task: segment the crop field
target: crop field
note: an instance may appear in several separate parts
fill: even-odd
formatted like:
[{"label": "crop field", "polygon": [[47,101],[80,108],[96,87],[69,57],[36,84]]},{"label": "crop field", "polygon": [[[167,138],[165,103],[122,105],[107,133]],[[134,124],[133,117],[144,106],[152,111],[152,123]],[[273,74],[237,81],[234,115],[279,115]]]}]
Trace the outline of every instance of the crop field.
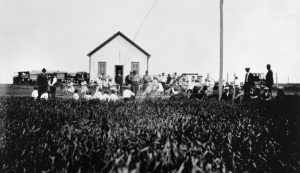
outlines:
[{"label": "crop field", "polygon": [[74,101],[70,99],[42,100],[35,101],[28,97],[0,97],[0,172],[121,172],[231,172],[296,172],[300,170],[300,125],[300,106],[300,96],[287,96],[279,101],[275,99],[267,102],[258,101],[232,105],[228,103],[218,103],[215,99],[189,100],[157,99],[147,99],[141,102],[102,102],[97,100],[85,101]]}]

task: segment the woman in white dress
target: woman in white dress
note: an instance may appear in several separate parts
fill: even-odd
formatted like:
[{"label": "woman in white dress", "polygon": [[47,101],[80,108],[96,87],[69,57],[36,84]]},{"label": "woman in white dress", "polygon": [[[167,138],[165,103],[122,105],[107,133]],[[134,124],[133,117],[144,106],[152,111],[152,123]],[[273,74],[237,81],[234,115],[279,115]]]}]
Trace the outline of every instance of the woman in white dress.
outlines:
[{"label": "woman in white dress", "polygon": [[158,85],[157,89],[158,88],[156,92],[156,95],[158,95],[162,96],[164,93],[164,89],[161,82],[158,82],[157,86]]},{"label": "woman in white dress", "polygon": [[68,84],[69,89],[68,87],[67,91],[73,93],[74,93],[75,89],[74,87],[74,83],[70,81]]},{"label": "woman in white dress", "polygon": [[81,93],[84,93],[85,96],[87,91],[88,93],[88,90],[87,83],[84,79],[81,83]]},{"label": "woman in white dress", "polygon": [[164,91],[164,89],[160,81],[159,83],[157,78],[155,78],[154,81],[154,86],[156,89],[156,95],[163,95]]}]

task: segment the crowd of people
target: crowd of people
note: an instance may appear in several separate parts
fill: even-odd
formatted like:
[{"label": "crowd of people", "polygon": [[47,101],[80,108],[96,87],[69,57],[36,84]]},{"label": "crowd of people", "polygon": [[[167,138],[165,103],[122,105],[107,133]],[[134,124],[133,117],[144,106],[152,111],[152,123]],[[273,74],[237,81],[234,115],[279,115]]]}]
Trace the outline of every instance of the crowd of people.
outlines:
[{"label": "crowd of people", "polygon": [[[73,96],[71,97],[75,100],[84,99],[88,100],[97,99],[111,101],[115,101],[122,98],[126,101],[134,99],[138,95],[147,97],[152,96],[163,96],[168,95],[174,98],[179,97],[183,97],[201,99],[204,97],[215,97],[218,93],[218,83],[207,77],[202,83],[202,76],[193,76],[189,77],[185,75],[178,76],[176,72],[172,75],[163,73],[155,76],[150,76],[147,70],[144,75],[140,75],[134,70],[123,78],[121,71],[118,71],[114,80],[110,77],[103,74],[97,77],[97,80],[89,82],[89,84],[85,81],[79,81],[80,90],[74,87],[75,83],[71,81],[67,81],[66,87],[63,91],[67,94],[72,92]],[[265,81],[263,84],[259,83],[259,85],[255,84],[254,76],[250,71],[249,67],[245,67],[246,74],[244,84],[242,87],[234,82],[232,86],[224,82],[222,88],[223,86],[222,100],[227,101],[232,101],[236,100],[240,101],[255,100],[259,99],[266,100],[270,100],[272,97],[272,86],[274,85],[273,74],[270,64],[267,64],[267,72]],[[38,85],[32,93],[32,97],[36,98],[46,99],[50,98],[55,99],[57,83],[57,78],[55,73],[48,79],[45,68],[43,68],[42,73],[38,76],[37,83]],[[283,88],[279,86],[278,91],[278,96],[284,95]],[[91,92],[92,89],[95,92]]]}]

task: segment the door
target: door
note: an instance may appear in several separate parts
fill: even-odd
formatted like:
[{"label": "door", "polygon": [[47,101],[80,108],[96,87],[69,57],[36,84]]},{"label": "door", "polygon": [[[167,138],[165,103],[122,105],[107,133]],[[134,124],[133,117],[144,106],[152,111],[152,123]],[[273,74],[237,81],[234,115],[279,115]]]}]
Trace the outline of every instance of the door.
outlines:
[{"label": "door", "polygon": [[123,65],[115,65],[115,75],[116,77],[119,71],[120,71],[122,77],[124,80],[123,75],[124,75],[123,71],[124,73],[123,69]]}]

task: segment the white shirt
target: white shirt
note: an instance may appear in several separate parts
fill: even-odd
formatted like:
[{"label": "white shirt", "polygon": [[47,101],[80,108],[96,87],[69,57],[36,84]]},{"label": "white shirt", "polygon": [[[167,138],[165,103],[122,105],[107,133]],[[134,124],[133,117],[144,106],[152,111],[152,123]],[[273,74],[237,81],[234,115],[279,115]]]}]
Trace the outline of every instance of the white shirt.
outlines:
[{"label": "white shirt", "polygon": [[244,82],[248,82],[249,73],[250,72],[246,73],[246,81]]},{"label": "white shirt", "polygon": [[123,92],[123,98],[130,98],[130,97],[135,95],[131,90],[127,89],[126,88]]},{"label": "white shirt", "polygon": [[162,82],[166,83],[167,79],[167,76],[163,75],[165,76],[161,76],[161,80],[160,78],[161,82]]},{"label": "white shirt", "polygon": [[48,100],[48,93],[43,93],[40,98],[43,99]]},{"label": "white shirt", "polygon": [[93,98],[96,99],[100,99],[101,101],[102,97],[102,93],[99,91],[98,91],[94,94]]},{"label": "white shirt", "polygon": [[191,82],[188,84],[188,88],[186,89],[190,90],[193,90],[195,84],[193,83],[195,82]]},{"label": "white shirt", "polygon": [[91,100],[93,97],[90,95],[85,95],[84,98],[86,100]]},{"label": "white shirt", "polygon": [[74,93],[73,98],[75,100],[79,100],[79,95],[76,93]]},{"label": "white shirt", "polygon": [[34,99],[37,99],[38,95],[38,90],[34,90],[31,95]]},{"label": "white shirt", "polygon": [[49,85],[50,86],[54,86],[55,85],[57,81],[57,77],[54,77],[52,82],[52,84],[50,79],[48,83]]},{"label": "white shirt", "polygon": [[109,95],[105,93],[101,96],[103,97],[99,100],[108,101],[110,97],[109,96]]},{"label": "white shirt", "polygon": [[118,96],[115,94],[111,94],[109,97],[109,101],[114,101],[118,100]]}]

